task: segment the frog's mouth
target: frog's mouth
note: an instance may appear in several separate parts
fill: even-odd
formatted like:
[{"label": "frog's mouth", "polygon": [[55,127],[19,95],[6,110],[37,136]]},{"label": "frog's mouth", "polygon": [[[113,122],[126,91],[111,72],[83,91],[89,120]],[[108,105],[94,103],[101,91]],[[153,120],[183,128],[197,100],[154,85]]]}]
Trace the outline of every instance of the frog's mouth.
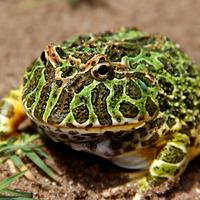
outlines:
[{"label": "frog's mouth", "polygon": [[113,132],[113,133],[121,131],[131,131],[135,129],[137,129],[144,126],[147,123],[144,121],[140,121],[138,122],[121,125],[102,126],[90,127],[70,127],[59,125],[54,126],[47,123],[39,122],[37,120],[36,124],[37,124],[41,127],[43,127],[54,132],[61,133],[80,134],[84,135],[85,134],[89,135],[90,134],[103,134],[106,132]]}]

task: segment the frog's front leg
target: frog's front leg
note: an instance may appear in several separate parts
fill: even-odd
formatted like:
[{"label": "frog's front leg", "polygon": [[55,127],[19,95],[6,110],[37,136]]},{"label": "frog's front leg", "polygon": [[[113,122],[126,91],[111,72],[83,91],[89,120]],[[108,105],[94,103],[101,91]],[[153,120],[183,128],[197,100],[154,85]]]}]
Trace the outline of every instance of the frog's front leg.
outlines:
[{"label": "frog's front leg", "polygon": [[148,191],[155,190],[156,186],[160,186],[165,183],[167,183],[170,181],[174,182],[178,179],[180,175],[184,170],[187,165],[188,161],[188,150],[190,142],[189,137],[185,134],[179,133],[175,133],[172,139],[166,143],[166,144],[157,156],[150,166],[149,171],[149,175],[146,177],[138,181],[139,191],[138,193],[144,193]]},{"label": "frog's front leg", "polygon": [[2,139],[8,137],[12,134],[16,134],[17,133],[17,129],[20,123],[25,119],[25,115],[21,99],[21,92],[22,94],[21,88],[17,90],[11,90],[8,94],[8,95],[1,99],[0,102],[0,139]]}]

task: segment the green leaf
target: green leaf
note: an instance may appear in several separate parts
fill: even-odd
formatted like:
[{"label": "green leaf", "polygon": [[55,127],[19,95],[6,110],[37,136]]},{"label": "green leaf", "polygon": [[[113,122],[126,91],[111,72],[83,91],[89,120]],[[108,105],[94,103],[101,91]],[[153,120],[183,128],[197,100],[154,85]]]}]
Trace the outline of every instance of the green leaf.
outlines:
[{"label": "green leaf", "polygon": [[23,197],[7,196],[0,196],[0,200],[35,200],[37,199]]},{"label": "green leaf", "polygon": [[42,150],[42,146],[43,148],[44,144],[38,146],[34,144],[30,144],[29,146],[26,146],[30,148],[38,154],[43,157],[47,159],[50,159],[50,157],[47,153]]},{"label": "green leaf", "polygon": [[19,156],[15,155],[11,155],[10,159],[11,159],[15,166],[19,169],[21,169],[21,167],[25,166],[25,165]]},{"label": "green leaf", "polygon": [[25,146],[31,145],[31,143],[37,139],[41,138],[39,134],[35,134],[31,135],[26,133],[21,133],[19,137],[18,138],[14,137],[9,138],[6,142],[4,141],[5,142],[0,142],[0,154],[6,156],[4,155],[15,154],[16,152],[16,151],[24,147]]},{"label": "green leaf", "polygon": [[[17,191],[18,190],[4,189],[0,191],[0,193],[4,193],[17,197],[21,197],[32,198],[33,194],[32,193]],[[0,196],[1,198],[1,194]]]},{"label": "green leaf", "polygon": [[58,181],[58,178],[56,174],[47,166],[35,152],[28,150],[30,149],[23,148],[23,151],[28,158],[41,169],[50,177],[51,177],[53,180]]},{"label": "green leaf", "polygon": [[31,135],[26,133],[22,133],[21,135],[21,139],[23,142],[24,143],[29,144],[27,143],[31,144],[31,142],[33,142],[35,140],[40,138],[42,136],[38,134],[33,134]]},{"label": "green leaf", "polygon": [[0,192],[3,188],[4,189],[10,185],[11,183],[15,181],[19,178],[25,174],[26,170],[24,171],[23,171],[12,176],[7,178],[7,179],[0,181]]}]

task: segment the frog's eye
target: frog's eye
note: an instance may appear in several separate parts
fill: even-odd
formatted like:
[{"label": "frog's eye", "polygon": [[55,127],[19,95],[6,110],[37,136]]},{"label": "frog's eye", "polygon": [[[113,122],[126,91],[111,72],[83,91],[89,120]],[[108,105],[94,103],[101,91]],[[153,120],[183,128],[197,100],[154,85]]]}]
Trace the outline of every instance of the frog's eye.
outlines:
[{"label": "frog's eye", "polygon": [[103,76],[107,74],[109,71],[109,66],[105,64],[102,64],[98,67],[97,72],[98,74]]},{"label": "frog's eye", "polygon": [[111,79],[113,72],[113,70],[109,63],[105,62],[101,63],[100,63],[95,66],[94,67],[92,70],[92,76],[97,80],[102,81],[107,79]]}]

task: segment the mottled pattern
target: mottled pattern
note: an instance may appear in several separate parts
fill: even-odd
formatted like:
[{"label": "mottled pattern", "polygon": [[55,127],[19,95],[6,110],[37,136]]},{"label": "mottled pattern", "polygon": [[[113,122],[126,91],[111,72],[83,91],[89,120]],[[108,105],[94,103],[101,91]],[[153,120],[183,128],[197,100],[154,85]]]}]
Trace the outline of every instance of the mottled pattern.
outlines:
[{"label": "mottled pattern", "polygon": [[[181,129],[180,125],[183,124],[190,127],[190,131],[197,127],[199,119],[199,94],[198,89],[200,84],[199,71],[195,64],[168,38],[159,34],[151,35],[136,29],[124,28],[116,32],[107,32],[99,34],[91,34],[83,36],[78,36],[65,41],[60,45],[49,45],[27,70],[24,76],[23,101],[26,111],[33,120],[52,127],[53,126],[61,127],[65,129],[73,127],[90,130],[93,127],[103,127],[107,126],[112,130],[111,125],[119,126],[130,125],[128,129],[132,128],[137,129],[137,123],[144,123],[151,128],[148,132],[154,132],[159,128],[158,138],[172,130]],[[162,123],[155,124],[156,118],[162,118]],[[149,137],[150,142],[156,140]]]},{"label": "mottled pattern", "polygon": [[[148,34],[133,28],[123,28],[115,32],[108,32],[97,34],[91,34],[75,37],[65,41],[59,45],[50,44],[25,72],[24,79],[22,99],[26,113],[37,125],[40,130],[56,141],[60,141],[70,145],[74,149],[90,152],[109,159],[119,166],[131,169],[141,169],[148,168],[148,176],[138,181],[139,191],[143,192],[168,180],[176,180],[186,167],[188,161],[200,153],[200,138],[199,134],[200,110],[200,70],[180,48],[167,37],[157,34]],[[10,122],[15,109],[6,101],[1,101],[0,106],[0,116]]]},{"label": "mottled pattern", "polygon": [[107,108],[107,104],[106,100],[110,92],[110,91],[103,83],[99,83],[92,91],[91,96],[91,100],[93,107],[93,109],[95,113],[97,116],[98,120],[101,126],[102,125],[111,125],[112,123],[110,114],[108,112]]}]

